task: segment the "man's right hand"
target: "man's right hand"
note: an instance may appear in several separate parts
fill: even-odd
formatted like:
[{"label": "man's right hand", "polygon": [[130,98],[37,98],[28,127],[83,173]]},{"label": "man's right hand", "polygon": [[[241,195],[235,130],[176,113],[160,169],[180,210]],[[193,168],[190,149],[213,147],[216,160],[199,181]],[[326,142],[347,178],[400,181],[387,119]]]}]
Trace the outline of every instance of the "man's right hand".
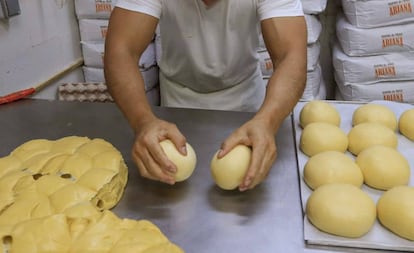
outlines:
[{"label": "man's right hand", "polygon": [[174,175],[177,169],[175,165],[167,158],[159,143],[165,139],[169,139],[174,143],[181,154],[185,155],[187,154],[186,147],[186,139],[178,129],[176,125],[166,121],[155,118],[154,117],[153,119],[142,122],[135,129],[135,140],[132,149],[132,157],[140,172],[141,176],[154,180],[160,181],[171,185],[175,183]]}]

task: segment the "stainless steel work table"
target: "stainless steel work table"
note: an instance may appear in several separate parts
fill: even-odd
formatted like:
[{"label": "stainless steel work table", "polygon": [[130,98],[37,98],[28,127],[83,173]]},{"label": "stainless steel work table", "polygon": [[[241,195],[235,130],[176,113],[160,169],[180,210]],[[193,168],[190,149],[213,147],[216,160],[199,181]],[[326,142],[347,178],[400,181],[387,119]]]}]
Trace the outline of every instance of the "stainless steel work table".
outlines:
[{"label": "stainless steel work table", "polygon": [[291,118],[286,119],[277,136],[278,158],[265,182],[253,190],[242,193],[235,191],[224,191],[217,188],[211,178],[209,166],[211,158],[225,138],[235,129],[252,117],[251,113],[166,108],[154,107],[155,113],[162,118],[175,123],[196,151],[198,160],[196,169],[190,180],[171,186],[141,178],[130,157],[130,152],[133,141],[133,134],[124,118],[115,105],[110,103],[64,102],[55,101],[35,100],[28,99],[0,106],[0,157],[8,155],[14,148],[26,141],[39,138],[55,139],[70,135],[87,136],[91,138],[102,138],[110,142],[122,152],[129,168],[129,178],[125,193],[120,202],[113,210],[121,217],[137,219],[148,219],[157,225],[171,241],[182,247],[188,253],[270,253],[281,252],[285,253],[314,252],[377,252],[372,250],[364,250],[307,246],[303,239],[303,216],[301,208],[297,166]]}]

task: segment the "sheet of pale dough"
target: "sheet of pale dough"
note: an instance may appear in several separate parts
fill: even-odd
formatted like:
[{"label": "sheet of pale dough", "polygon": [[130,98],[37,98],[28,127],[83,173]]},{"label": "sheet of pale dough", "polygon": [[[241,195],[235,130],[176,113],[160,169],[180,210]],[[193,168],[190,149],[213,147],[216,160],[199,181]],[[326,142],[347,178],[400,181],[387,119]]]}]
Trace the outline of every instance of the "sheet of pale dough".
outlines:
[{"label": "sheet of pale dough", "polygon": [[[385,250],[389,249],[403,251],[414,251],[414,242],[399,237],[384,228],[377,220],[370,232],[358,239],[351,239],[332,235],[323,232],[319,230],[310,223],[305,214],[304,221],[304,238],[307,243],[312,244],[337,246],[361,248],[381,249]],[[299,102],[294,111],[294,121],[295,137],[300,179],[300,191],[303,210],[305,210],[306,202],[312,191],[306,184],[303,179],[303,170],[308,158],[305,154],[301,152],[299,146],[302,129],[299,125],[299,114],[306,102]],[[347,133],[352,129],[352,115],[355,109],[362,105],[361,103],[356,103],[333,101],[329,101],[339,112],[341,116],[341,128]],[[411,170],[410,186],[414,186],[414,142],[410,140],[398,133],[398,141],[399,139],[398,149],[405,157],[409,161]],[[414,108],[414,106],[409,104],[387,101],[372,101],[371,103],[383,104],[390,108],[395,114],[398,119],[402,113],[406,110]],[[375,190],[363,184],[362,189],[370,195],[376,203],[384,191]],[[347,153],[349,155],[354,158],[353,154]]]}]

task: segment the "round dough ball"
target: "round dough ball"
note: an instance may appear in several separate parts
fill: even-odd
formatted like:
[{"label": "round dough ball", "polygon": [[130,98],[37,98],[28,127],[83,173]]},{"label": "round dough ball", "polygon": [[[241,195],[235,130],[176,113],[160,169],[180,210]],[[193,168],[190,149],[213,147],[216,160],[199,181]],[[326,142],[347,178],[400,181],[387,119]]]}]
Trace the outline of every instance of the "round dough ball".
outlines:
[{"label": "round dough ball", "polygon": [[350,184],[343,184],[333,183],[320,186],[309,196],[306,206],[306,213],[309,220],[314,226],[323,231],[332,234],[345,237],[356,238],[361,237],[369,231],[373,225],[376,219],[376,207],[374,202],[367,193],[363,192],[360,188]]},{"label": "round dough ball", "polygon": [[413,141],[414,141],[414,109],[409,109],[411,110],[407,110],[400,116],[399,121],[399,129],[400,133],[404,135],[404,136]]},{"label": "round dough ball", "polygon": [[313,100],[304,105],[304,106],[300,112],[300,124],[302,128],[306,127],[309,123],[318,122],[324,122],[332,124],[340,127],[340,121],[341,121],[339,113],[334,106],[326,102],[319,100]]},{"label": "round dough ball", "polygon": [[395,149],[387,146],[378,145],[372,146],[360,152],[356,159],[356,162],[360,168],[364,176],[364,180],[367,185],[380,190],[388,190],[395,186],[404,185],[408,184],[410,177],[410,167],[406,158],[399,152]]},{"label": "round dough ball", "polygon": [[381,224],[388,229],[398,235],[404,238],[414,241],[414,187],[404,186],[397,186],[387,191],[382,195],[378,201],[377,206],[378,218]]},{"label": "round dough ball", "polygon": [[217,158],[218,151],[211,160],[211,174],[214,180],[219,187],[225,190],[232,190],[237,188],[241,183],[246,173],[250,163],[251,157],[251,149],[244,145],[236,145],[230,152],[220,159]]},{"label": "round dough ball", "polygon": [[353,114],[352,121],[353,127],[361,123],[372,122],[382,124],[387,127],[394,131],[397,129],[397,119],[393,111],[384,105],[376,104],[366,104],[359,107],[355,110]]},{"label": "round dough ball", "polygon": [[374,123],[368,122],[359,124],[353,127],[348,134],[348,138],[349,142],[348,149],[352,154],[357,155],[364,149],[374,145],[383,145],[391,147],[396,148],[398,144],[398,139],[396,133],[389,128],[379,123]]},{"label": "round dough ball", "polygon": [[337,126],[327,123],[321,122],[309,123],[303,130],[300,139],[300,148],[306,155],[311,156],[315,155],[324,151],[333,151],[346,152],[348,145],[348,140],[347,136],[343,130]]},{"label": "round dough ball", "polygon": [[172,141],[168,139],[161,141],[160,144],[164,152],[170,161],[175,164],[177,170],[175,174],[175,180],[178,182],[183,181],[190,177],[195,169],[197,160],[195,152],[191,145],[188,143],[186,143],[187,155],[185,156],[180,153],[179,152]]},{"label": "round dough ball", "polygon": [[346,183],[354,185],[360,188],[363,183],[363,176],[361,171],[359,167],[352,158],[343,153],[336,151],[326,151],[315,155],[311,157],[307,162],[304,167],[304,179],[306,183],[310,188],[314,190],[323,185],[330,183]]}]

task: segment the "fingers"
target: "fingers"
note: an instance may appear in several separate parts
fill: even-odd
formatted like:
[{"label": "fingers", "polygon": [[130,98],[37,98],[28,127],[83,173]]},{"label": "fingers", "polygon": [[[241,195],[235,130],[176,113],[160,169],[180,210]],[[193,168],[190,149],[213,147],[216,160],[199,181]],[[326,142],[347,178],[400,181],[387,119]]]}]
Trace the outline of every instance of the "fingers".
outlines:
[{"label": "fingers", "polygon": [[[174,173],[167,170],[163,170],[160,165],[156,163],[151,154],[147,151],[142,151],[138,152],[140,153],[139,155],[137,151],[133,152],[133,159],[135,162],[142,177],[148,178],[152,180],[159,181],[169,184],[175,184]],[[167,161],[168,163],[168,158]]]},{"label": "fingers", "polygon": [[264,152],[264,150],[259,150],[256,154],[252,154],[252,162],[249,168],[244,181],[243,182],[240,187],[242,191],[255,188],[255,187],[266,179],[270,171],[272,165],[276,158],[276,150],[274,151],[265,152],[263,157],[260,157],[260,152]]},{"label": "fingers", "polygon": [[172,127],[176,129],[173,131],[169,131],[167,134],[167,138],[171,140],[175,145],[177,149],[182,155],[186,156],[187,154],[186,143],[187,143],[186,139],[178,129],[175,125]]}]

